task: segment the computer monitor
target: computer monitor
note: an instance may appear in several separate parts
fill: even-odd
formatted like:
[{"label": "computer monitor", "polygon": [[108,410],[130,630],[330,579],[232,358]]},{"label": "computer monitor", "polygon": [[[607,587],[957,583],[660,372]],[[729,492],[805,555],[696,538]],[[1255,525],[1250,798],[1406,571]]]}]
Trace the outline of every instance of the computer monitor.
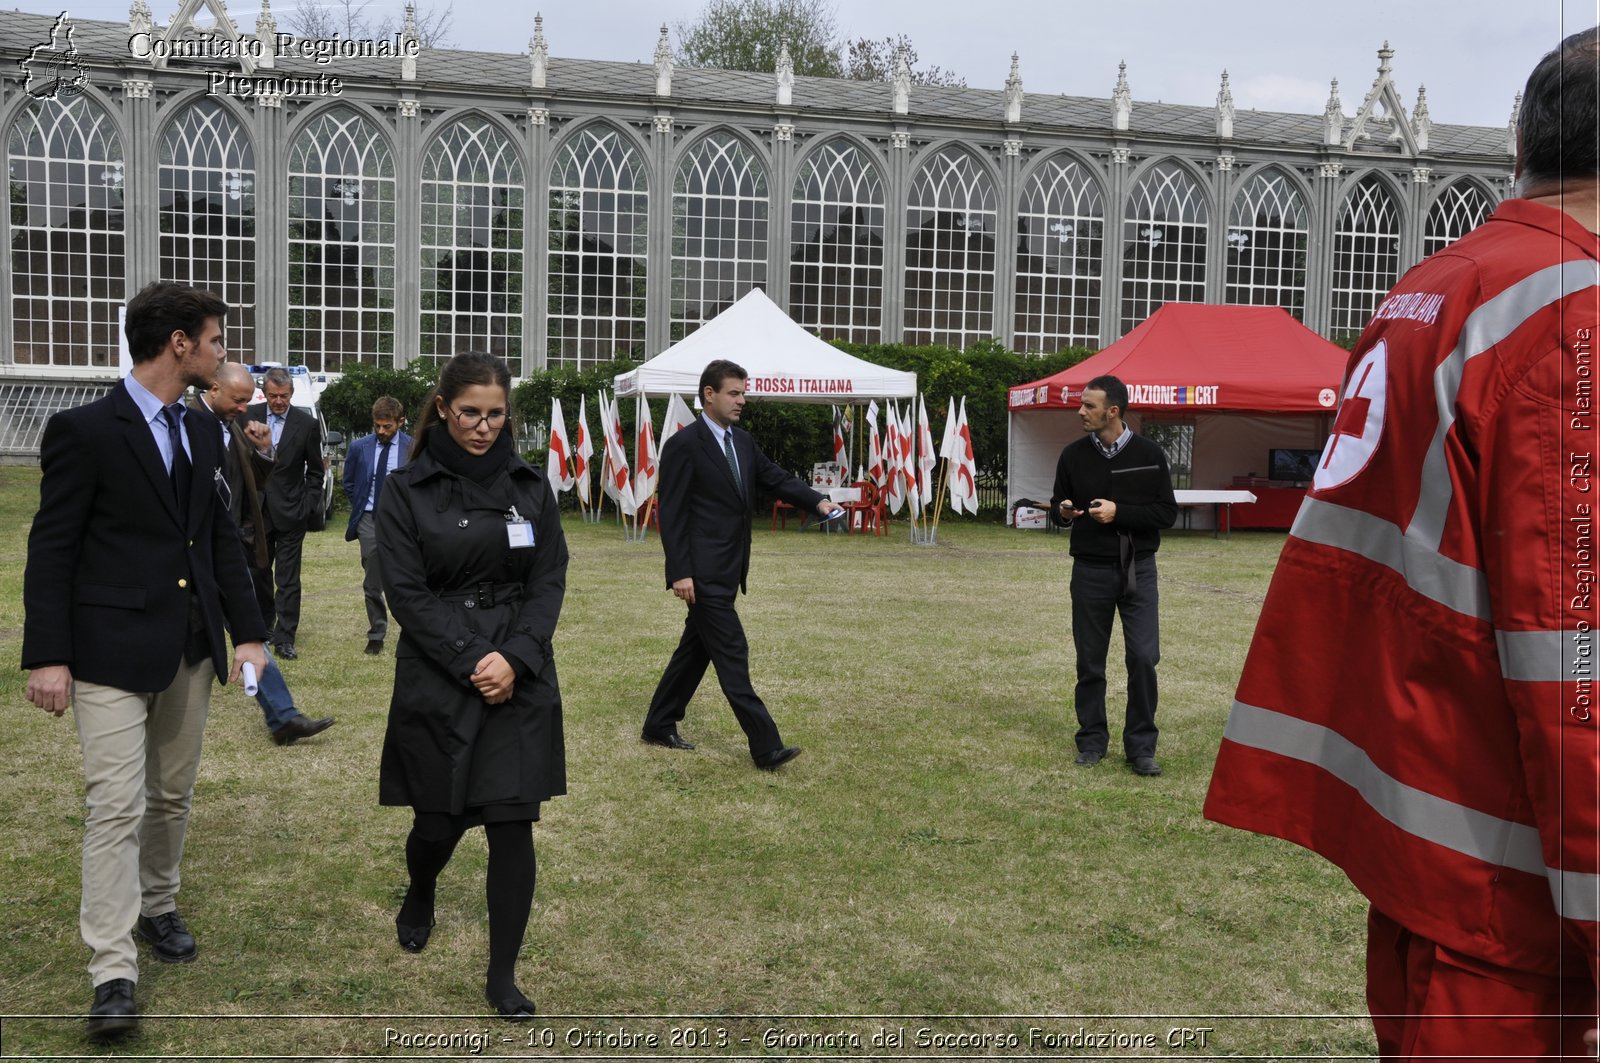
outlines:
[{"label": "computer monitor", "polygon": [[1273,448],[1269,450],[1268,475],[1270,480],[1304,483],[1312,480],[1321,455],[1320,449],[1291,448]]}]

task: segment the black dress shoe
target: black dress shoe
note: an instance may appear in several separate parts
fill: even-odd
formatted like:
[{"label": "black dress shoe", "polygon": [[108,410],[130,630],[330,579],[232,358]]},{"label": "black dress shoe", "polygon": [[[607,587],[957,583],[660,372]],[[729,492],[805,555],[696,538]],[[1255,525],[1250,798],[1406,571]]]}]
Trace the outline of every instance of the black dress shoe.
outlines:
[{"label": "black dress shoe", "polygon": [[640,739],[646,743],[681,750],[690,751],[696,749],[695,745],[682,738],[677,732],[673,731],[664,735],[642,734]]},{"label": "black dress shoe", "polygon": [[1162,774],[1162,770],[1154,757],[1149,755],[1130,757],[1130,767],[1133,773],[1143,776],[1158,776]]},{"label": "black dress shoe", "polygon": [[409,926],[401,923],[397,916],[396,923],[397,939],[399,944],[405,951],[413,953],[420,953],[426,946],[431,936],[431,932],[435,924],[435,920],[430,919],[426,925],[418,926]]},{"label": "black dress shoe", "polygon": [[137,1012],[133,999],[134,983],[128,979],[113,979],[96,986],[86,1028],[87,1035],[93,1040],[108,1041],[127,1035],[136,1029],[138,1023]]},{"label": "black dress shoe", "polygon": [[536,1005],[517,989],[513,988],[510,996],[498,998],[486,991],[485,996],[487,1001],[496,1011],[500,1018],[514,1022],[529,1021],[536,1017]]},{"label": "black dress shoe", "polygon": [[1086,767],[1092,767],[1099,763],[1103,758],[1104,754],[1102,752],[1089,750],[1080,752],[1076,757],[1074,763],[1079,766]]},{"label": "black dress shoe", "polygon": [[757,767],[764,770],[774,770],[798,756],[803,751],[798,747],[786,746],[761,755],[754,758]]},{"label": "black dress shoe", "polygon": [[167,963],[189,963],[197,957],[197,943],[179,914],[175,910],[155,916],[140,916],[136,924],[136,934],[150,944],[157,959]]},{"label": "black dress shoe", "polygon": [[363,652],[367,655],[379,655],[383,652],[384,643],[383,639],[369,639]]},{"label": "black dress shoe", "polygon": [[296,660],[298,656],[294,643],[291,641],[281,641],[276,644],[276,655],[281,658],[287,660]]},{"label": "black dress shoe", "polygon": [[335,718],[329,717],[312,719],[301,714],[297,714],[273,732],[273,739],[277,745],[291,745],[302,738],[307,738],[320,733],[335,724]]}]

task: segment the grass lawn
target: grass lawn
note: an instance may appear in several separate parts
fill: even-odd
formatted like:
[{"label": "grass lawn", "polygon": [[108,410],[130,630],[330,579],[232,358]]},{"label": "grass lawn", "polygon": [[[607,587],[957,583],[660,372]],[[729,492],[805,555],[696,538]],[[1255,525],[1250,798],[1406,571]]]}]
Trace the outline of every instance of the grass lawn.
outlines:
[{"label": "grass lawn", "polygon": [[[143,1056],[699,1056],[1371,1054],[1362,995],[1365,904],[1338,872],[1303,850],[1204,822],[1199,812],[1230,699],[1282,535],[1172,533],[1160,553],[1163,626],[1161,778],[1136,778],[1120,761],[1121,645],[1112,644],[1113,757],[1090,771],[1073,766],[1067,538],[950,522],[935,547],[911,546],[902,525],[887,539],[756,531],[750,596],[742,601],[756,686],[802,757],[776,774],[754,771],[733,715],[709,676],[682,727],[693,754],[645,746],[637,739],[646,703],[681,630],[682,608],[664,589],[659,543],[627,544],[616,525],[569,522],[569,591],[556,643],[565,707],[571,794],[548,805],[535,833],[540,875],[519,980],[548,1018],[522,1029],[491,1021],[480,994],[487,952],[483,836],[470,834],[441,880],[437,928],[424,954],[404,954],[393,938],[409,812],[376,805],[377,767],[394,657],[366,658],[358,549],[336,530],[307,537],[299,660],[283,666],[301,708],[339,718],[327,734],[287,749],[272,745],[255,704],[233,688],[213,696],[179,903],[201,946],[197,963],[169,968],[141,954],[142,1031],[117,1050]],[[80,1055],[89,990],[77,921],[83,782],[74,728],[27,705],[19,660],[26,534],[37,500],[37,469],[0,467],[0,657],[13,664],[0,672],[0,815],[7,841],[0,859],[0,1005],[4,1055]],[[1134,1040],[1099,1049],[1070,1042],[1080,1029]]]}]

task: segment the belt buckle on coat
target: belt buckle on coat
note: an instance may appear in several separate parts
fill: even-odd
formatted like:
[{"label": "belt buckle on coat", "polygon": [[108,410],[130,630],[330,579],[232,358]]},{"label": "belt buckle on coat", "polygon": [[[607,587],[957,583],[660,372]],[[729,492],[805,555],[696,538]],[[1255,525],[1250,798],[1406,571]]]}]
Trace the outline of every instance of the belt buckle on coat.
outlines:
[{"label": "belt buckle on coat", "polygon": [[493,608],[496,604],[494,592],[494,583],[485,581],[478,584],[476,591],[475,600],[478,607],[483,608]]}]

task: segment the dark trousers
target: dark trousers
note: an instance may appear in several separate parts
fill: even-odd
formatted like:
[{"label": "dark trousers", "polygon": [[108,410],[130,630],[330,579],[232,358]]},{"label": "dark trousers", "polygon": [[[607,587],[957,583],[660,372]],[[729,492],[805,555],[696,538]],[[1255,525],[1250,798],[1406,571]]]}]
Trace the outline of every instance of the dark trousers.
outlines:
[{"label": "dark trousers", "polygon": [[652,698],[643,729],[646,735],[661,736],[675,731],[709,664],[714,665],[721,688],[747,738],[752,756],[756,757],[783,748],[779,732],[767,709],[751,685],[748,664],[748,643],[732,597],[697,596],[695,604],[688,606],[684,632]]},{"label": "dark trousers", "polygon": [[264,568],[256,568],[254,564],[254,555],[252,550],[246,556],[258,606],[262,614],[266,629],[270,632],[274,626],[276,615],[275,598],[270,564]]},{"label": "dark trousers", "polygon": [[1075,706],[1079,727],[1075,737],[1078,751],[1107,752],[1109,741],[1106,704],[1106,665],[1114,615],[1121,614],[1128,681],[1128,699],[1123,737],[1125,755],[1130,758],[1155,754],[1158,735],[1155,719],[1158,698],[1156,668],[1160,656],[1157,575],[1154,557],[1138,559],[1136,588],[1128,591],[1120,566],[1074,560],[1070,586],[1076,669]]},{"label": "dark trousers", "polygon": [[364,573],[363,590],[366,610],[369,620],[368,640],[382,642],[386,636],[388,619],[382,585],[379,557],[377,551],[375,517],[369,512],[362,516],[357,526],[357,532],[361,561]]},{"label": "dark trousers", "polygon": [[297,631],[301,600],[301,558],[306,529],[304,525],[285,529],[271,528],[268,533],[268,548],[276,586],[274,603],[277,616],[272,636],[275,642],[293,642]]}]

